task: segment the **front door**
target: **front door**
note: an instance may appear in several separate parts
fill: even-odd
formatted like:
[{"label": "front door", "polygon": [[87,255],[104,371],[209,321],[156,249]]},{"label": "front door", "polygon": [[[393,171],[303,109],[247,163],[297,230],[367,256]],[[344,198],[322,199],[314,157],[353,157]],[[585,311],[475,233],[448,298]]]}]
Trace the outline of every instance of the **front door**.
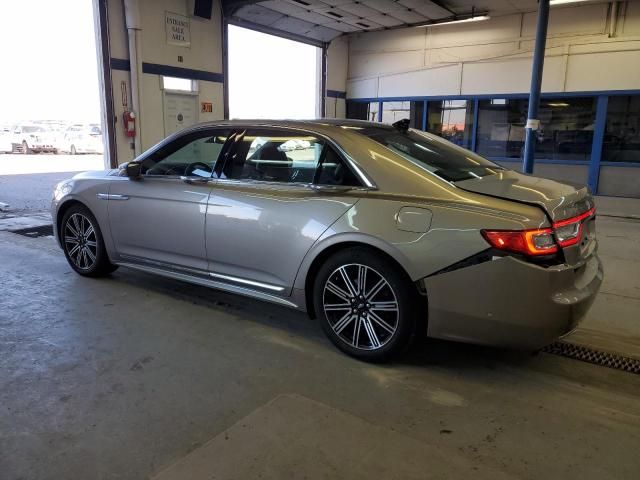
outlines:
[{"label": "front door", "polygon": [[185,268],[206,272],[207,266],[204,237],[206,206],[212,186],[211,173],[226,138],[225,131],[212,129],[201,129],[182,136],[141,159],[142,175],[138,181],[122,176],[111,184],[109,192],[109,214],[110,228],[117,253],[122,261],[149,263],[162,267]]},{"label": "front door", "polygon": [[[206,227],[206,245],[211,275],[221,280],[282,295],[288,294],[303,258],[317,239],[357,201],[358,196],[345,192],[332,194],[317,192],[309,186],[321,176],[327,179],[332,177],[330,170],[340,173],[334,184],[359,185],[353,173],[336,167],[336,163],[342,160],[320,139],[310,134],[271,129],[247,130],[235,143],[233,155],[228,156],[208,201]],[[331,152],[331,159],[326,164],[325,172],[316,173],[319,160],[327,158],[327,152]]]}]

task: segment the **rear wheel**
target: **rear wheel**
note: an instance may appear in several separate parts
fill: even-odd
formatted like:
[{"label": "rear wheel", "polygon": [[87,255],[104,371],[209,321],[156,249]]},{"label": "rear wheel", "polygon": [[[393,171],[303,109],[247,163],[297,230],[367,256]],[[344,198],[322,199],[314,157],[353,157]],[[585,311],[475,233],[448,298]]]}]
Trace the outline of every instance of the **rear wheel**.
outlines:
[{"label": "rear wheel", "polygon": [[77,151],[75,145],[71,145],[70,150],[70,154],[72,155],[76,155],[77,153]]},{"label": "rear wheel", "polygon": [[83,276],[96,277],[103,276],[117,269],[116,265],[111,264],[108,257],[101,232],[94,216],[87,208],[81,205],[74,205],[66,211],[62,220],[59,234],[62,242],[64,252],[68,262],[75,271]]},{"label": "rear wheel", "polygon": [[418,296],[415,287],[407,276],[393,263],[372,250],[362,247],[355,247],[341,251],[330,257],[320,269],[314,285],[314,308],[320,319],[325,333],[338,348],[350,355],[368,361],[382,361],[407,348],[413,337],[416,328],[417,312],[422,310],[417,306]]},{"label": "rear wheel", "polygon": [[27,143],[26,140],[23,140],[22,145],[22,153],[24,154],[28,154],[32,153],[32,152]]}]

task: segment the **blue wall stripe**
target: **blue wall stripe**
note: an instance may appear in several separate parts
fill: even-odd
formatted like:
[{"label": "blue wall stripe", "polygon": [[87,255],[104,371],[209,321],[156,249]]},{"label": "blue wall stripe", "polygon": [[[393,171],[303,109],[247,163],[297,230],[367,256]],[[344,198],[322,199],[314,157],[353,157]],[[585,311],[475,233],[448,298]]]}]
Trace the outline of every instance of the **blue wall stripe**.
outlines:
[{"label": "blue wall stripe", "polygon": [[[376,97],[348,98],[349,101],[363,102],[394,101],[404,101],[443,100],[472,100],[479,99],[479,100],[496,98],[513,99],[528,99],[528,93],[511,93],[507,94],[499,93],[494,93],[490,94],[449,95],[431,96],[411,96],[389,97]],[[541,98],[546,99],[550,98],[589,97],[597,97],[603,95],[613,96],[624,95],[640,95],[640,88],[633,90],[588,91],[568,92],[542,92]]]},{"label": "blue wall stripe", "polygon": [[328,90],[326,92],[326,96],[331,98],[335,98],[346,99],[346,91]]},{"label": "blue wall stripe", "polygon": [[598,97],[597,101],[593,140],[592,144],[591,161],[589,169],[588,185],[593,193],[597,193],[600,173],[600,165],[603,147],[608,105],[608,96],[603,95]]},{"label": "blue wall stripe", "polygon": [[110,58],[110,65],[111,69],[115,70],[130,71],[130,61],[127,59],[112,58],[114,57]]},{"label": "blue wall stripe", "polygon": [[167,76],[181,78],[196,80],[200,80],[212,82],[223,83],[224,81],[224,75],[221,73],[211,72],[172,66],[142,62],[142,71],[143,73]]},{"label": "blue wall stripe", "polygon": [[[224,83],[224,75],[220,73],[164,65],[142,62],[142,69],[143,73],[160,75],[197,80],[201,80],[219,83]],[[130,62],[128,59],[110,58],[110,67],[115,70],[130,71]],[[344,94],[341,98],[346,98],[346,92],[336,92]]]}]

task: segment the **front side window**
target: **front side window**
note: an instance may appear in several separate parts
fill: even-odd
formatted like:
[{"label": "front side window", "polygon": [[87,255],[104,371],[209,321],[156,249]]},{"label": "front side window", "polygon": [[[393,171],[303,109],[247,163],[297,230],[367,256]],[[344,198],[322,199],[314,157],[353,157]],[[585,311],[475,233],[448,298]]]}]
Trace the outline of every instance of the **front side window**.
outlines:
[{"label": "front side window", "polygon": [[455,182],[494,174],[503,168],[469,151],[452,144],[436,136],[432,136],[413,130],[409,130],[405,132],[391,128],[375,127],[368,127],[357,132],[372,139],[406,158],[413,163],[417,164],[441,178],[447,181]]},{"label": "front side window", "polygon": [[287,131],[267,130],[249,130],[238,136],[232,155],[227,159],[222,172],[221,178],[244,180],[253,180],[283,183],[312,183],[316,169],[321,156],[324,144],[321,140],[313,136],[302,133],[291,133]]},{"label": "front side window", "polygon": [[217,131],[207,130],[186,134],[148,156],[142,162],[142,174],[147,175],[182,176],[191,176],[210,177],[216,162],[228,135],[227,131]]}]

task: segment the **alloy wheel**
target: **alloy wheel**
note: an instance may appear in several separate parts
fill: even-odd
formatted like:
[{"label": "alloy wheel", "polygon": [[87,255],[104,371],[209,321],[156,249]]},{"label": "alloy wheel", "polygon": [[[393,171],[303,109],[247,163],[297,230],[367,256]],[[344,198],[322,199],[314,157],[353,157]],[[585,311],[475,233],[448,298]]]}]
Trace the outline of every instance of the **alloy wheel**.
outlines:
[{"label": "alloy wheel", "polygon": [[97,242],[96,231],[90,220],[86,216],[79,213],[75,213],[68,218],[64,228],[64,238],[65,248],[69,257],[76,267],[82,270],[89,270],[95,265],[97,258]]},{"label": "alloy wheel", "polygon": [[323,309],[332,330],[342,341],[354,348],[365,350],[375,350],[383,347],[393,336],[398,328],[399,316],[399,306],[395,293],[385,277],[372,268],[361,264],[347,264],[339,267],[330,275],[325,284],[323,292]]}]

